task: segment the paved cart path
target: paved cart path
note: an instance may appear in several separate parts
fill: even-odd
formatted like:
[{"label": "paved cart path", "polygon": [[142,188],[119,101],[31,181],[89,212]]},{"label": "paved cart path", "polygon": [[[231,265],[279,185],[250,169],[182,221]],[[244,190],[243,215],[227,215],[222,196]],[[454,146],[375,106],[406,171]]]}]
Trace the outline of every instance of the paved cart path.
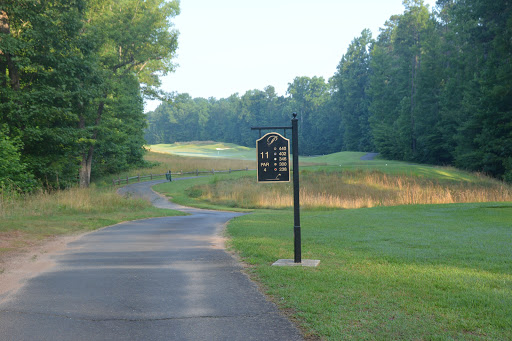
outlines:
[{"label": "paved cart path", "polygon": [[379,153],[368,153],[364,155],[360,158],[360,159],[364,161],[374,160],[377,155],[378,157]]},{"label": "paved cart path", "polygon": [[25,285],[0,303],[0,340],[9,340],[204,340],[298,340],[303,339],[295,326],[279,313],[275,305],[266,300],[253,283],[242,272],[242,267],[232,256],[225,252],[219,233],[227,221],[240,214],[229,212],[222,212],[185,208],[171,203],[151,190],[150,186],[162,181],[154,181],[126,186],[119,191],[147,197],[157,206],[184,210],[192,215],[149,219],[119,224],[87,234],[69,245],[66,250],[52,256],[55,265],[27,281]]}]

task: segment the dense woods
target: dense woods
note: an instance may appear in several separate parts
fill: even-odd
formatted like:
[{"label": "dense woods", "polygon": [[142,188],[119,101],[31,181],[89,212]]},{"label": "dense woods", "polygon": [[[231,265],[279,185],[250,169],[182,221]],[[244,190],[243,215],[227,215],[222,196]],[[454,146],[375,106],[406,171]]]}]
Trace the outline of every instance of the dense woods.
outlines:
[{"label": "dense woods", "polygon": [[[421,0],[404,0],[404,13],[390,17],[384,24],[377,38],[367,29],[353,40],[330,79],[319,77],[297,77],[289,82],[286,96],[277,95],[273,86],[220,99],[193,98],[186,94],[170,95],[158,90],[161,76],[175,69],[172,61],[177,48],[177,33],[170,20],[179,14],[179,2],[159,0],[2,0],[0,4],[0,188],[15,188],[26,191],[43,186],[54,188],[77,184],[87,188],[91,178],[117,172],[143,164],[144,144],[167,143],[196,140],[214,140],[253,146],[256,137],[250,126],[288,124],[293,112],[297,112],[300,120],[300,152],[305,155],[322,154],[344,150],[377,151],[387,158],[434,164],[448,164],[484,173],[512,182],[512,6],[509,0],[438,0],[435,9],[427,8]],[[143,98],[166,99],[157,109],[144,115]]]},{"label": "dense woods", "polygon": [[169,20],[179,13],[178,1],[150,0],[3,0],[0,4],[0,187],[16,188],[27,191],[44,185],[53,188],[79,183],[83,187],[88,187],[92,172],[95,176],[124,170],[130,166],[143,163],[145,117],[143,113],[143,96],[153,98],[164,95],[155,90],[160,85],[158,77],[173,69],[172,59],[177,47],[177,34]]},{"label": "dense woods", "polygon": [[369,30],[363,30],[360,36],[354,39],[341,59],[332,78],[326,80],[321,77],[297,77],[289,84],[286,96],[278,96],[272,86],[220,99],[191,98],[188,94],[179,94],[173,102],[160,105],[156,110],[147,114],[148,126],[145,137],[149,144],[196,140],[214,140],[254,146],[255,136],[249,127],[261,125],[282,125],[288,123],[292,112],[298,112],[300,120],[300,154],[311,155],[346,150],[379,152],[387,158],[433,164],[454,165],[468,170],[479,171],[512,182],[512,4],[505,0],[438,0],[435,9],[428,8],[421,0],[404,0],[405,12],[393,16],[383,24],[380,34],[374,38]]}]

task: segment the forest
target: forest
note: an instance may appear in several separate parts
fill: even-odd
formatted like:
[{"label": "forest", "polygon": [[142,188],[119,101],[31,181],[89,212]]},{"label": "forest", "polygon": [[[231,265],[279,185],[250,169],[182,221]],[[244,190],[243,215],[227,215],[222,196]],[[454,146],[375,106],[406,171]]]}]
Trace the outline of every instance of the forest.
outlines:
[{"label": "forest", "polygon": [[151,144],[198,140],[211,140],[228,142],[254,147],[256,137],[250,126],[282,125],[289,123],[292,112],[297,112],[299,120],[299,152],[304,155],[315,155],[341,151],[374,151],[389,159],[440,165],[451,165],[468,170],[481,172],[512,183],[512,3],[504,0],[438,0],[434,9],[423,4],[423,0],[404,0],[405,12],[391,17],[384,24],[376,39],[368,28],[352,41],[329,80],[319,77],[297,77],[289,83],[286,96],[278,96],[271,84],[262,90],[251,90],[242,95],[234,94],[227,98],[192,98],[187,94],[178,94],[171,103],[164,103],[147,115],[146,141]]},{"label": "forest", "polygon": [[179,14],[179,1],[157,0],[1,0],[0,5],[0,189],[9,188],[27,192],[39,188],[62,188],[78,184],[82,187],[89,187],[91,178],[121,171],[144,163],[144,129],[146,125],[143,109],[143,98],[167,97],[159,88],[159,77],[174,69],[173,61],[178,41],[178,34],[170,20]]},{"label": "forest", "polygon": [[[253,147],[256,137],[250,126],[289,124],[292,112],[297,112],[299,120],[300,154],[312,155],[343,151],[374,151],[389,159],[454,166],[491,175],[512,183],[512,6],[509,0],[438,0],[435,8],[429,8],[420,0],[404,0],[404,13],[390,17],[383,25],[379,35],[375,38],[367,28],[353,40],[329,79],[318,77],[297,77],[289,82],[287,94],[279,97],[271,84],[262,90],[250,90],[242,95],[236,93],[227,98],[192,98],[187,94],[169,94],[160,89],[160,78],[176,68],[173,62],[178,45],[178,32],[171,21],[179,14],[179,0],[1,0],[0,5],[0,188],[12,188],[27,192],[37,188],[63,188],[77,184],[87,188],[93,179],[144,165],[145,145],[180,141],[211,140],[230,142]],[[163,104],[153,111],[144,115],[144,99],[161,99]]]}]

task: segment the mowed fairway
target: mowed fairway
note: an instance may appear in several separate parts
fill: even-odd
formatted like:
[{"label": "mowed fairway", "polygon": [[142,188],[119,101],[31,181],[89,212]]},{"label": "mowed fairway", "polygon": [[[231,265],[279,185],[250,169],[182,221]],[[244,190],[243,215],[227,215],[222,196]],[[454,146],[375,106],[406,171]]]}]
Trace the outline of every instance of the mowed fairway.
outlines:
[{"label": "mowed fairway", "polygon": [[[308,336],[329,340],[355,339],[380,340],[512,340],[512,215],[512,202],[504,196],[506,201],[453,204],[382,206],[354,209],[327,209],[320,206],[303,209],[301,213],[303,259],[320,259],[318,268],[288,268],[270,266],[276,259],[293,258],[293,211],[286,207],[280,210],[254,209],[252,214],[236,218],[229,224],[227,232],[231,238],[229,245],[249,264],[248,271],[274,301],[292,315]],[[309,176],[316,172],[331,172],[338,168],[347,171],[378,171],[388,175],[405,174],[425,179],[458,186],[494,186],[491,180],[459,170],[378,160],[364,162],[358,159],[363,153],[339,153],[305,160],[320,163],[302,168]],[[203,198],[204,186],[216,187],[225,182],[247,181],[245,175],[226,174],[184,182],[160,185],[156,189],[187,205],[215,207],[215,197]],[[244,205],[224,200],[219,207],[237,209]],[[261,183],[259,191],[264,193],[270,189]],[[511,187],[503,184],[504,190],[509,191]]]},{"label": "mowed fairway", "polygon": [[149,146],[149,149],[154,152],[167,153],[177,155],[198,157],[221,158],[251,160],[256,160],[256,154],[255,149],[236,145],[231,143],[211,142],[205,142],[195,141],[197,142],[168,144],[158,144]]}]

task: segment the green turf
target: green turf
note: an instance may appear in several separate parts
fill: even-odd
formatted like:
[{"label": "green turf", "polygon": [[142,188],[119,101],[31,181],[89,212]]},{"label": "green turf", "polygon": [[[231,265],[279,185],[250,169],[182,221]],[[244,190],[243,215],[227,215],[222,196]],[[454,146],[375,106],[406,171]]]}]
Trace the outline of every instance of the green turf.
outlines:
[{"label": "green turf", "polygon": [[293,216],[291,211],[271,211],[259,210],[250,215],[237,218],[229,225],[231,244],[252,267],[252,272],[279,305],[292,311],[306,332],[330,340],[354,339],[391,340],[512,340],[512,230],[512,203],[488,204],[422,205],[319,212],[303,212],[302,217],[302,231],[303,259],[320,259],[319,268],[286,268],[269,266],[272,262],[282,258],[293,258]]},{"label": "green turf", "polygon": [[[443,167],[430,165],[426,165],[400,161],[385,160],[377,157],[373,160],[361,160],[360,158],[367,153],[358,152],[340,152],[316,157],[301,157],[300,160],[310,166],[303,167],[301,169],[320,170],[353,170],[357,169],[368,170],[376,170],[381,171],[387,174],[416,176],[426,178],[438,180],[463,181],[468,181],[470,182],[479,181],[479,178],[474,174],[451,167]],[[319,165],[309,165],[317,163]]]}]

